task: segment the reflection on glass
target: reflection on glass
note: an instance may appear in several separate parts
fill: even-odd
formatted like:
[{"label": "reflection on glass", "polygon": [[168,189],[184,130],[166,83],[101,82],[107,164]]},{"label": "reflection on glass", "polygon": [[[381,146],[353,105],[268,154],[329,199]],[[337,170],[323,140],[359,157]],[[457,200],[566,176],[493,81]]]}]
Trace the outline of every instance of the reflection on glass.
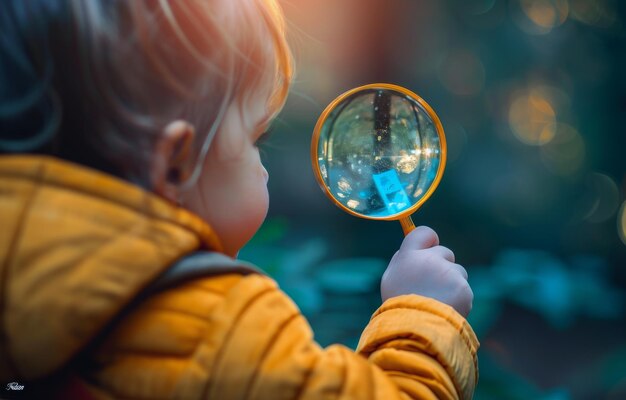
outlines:
[{"label": "reflection on glass", "polygon": [[419,102],[396,90],[373,88],[356,92],[339,103],[328,115],[321,128],[317,151],[320,174],[329,192],[344,206],[357,213],[370,217],[389,217],[402,212],[419,201],[435,181],[441,160],[441,146],[435,123]]}]

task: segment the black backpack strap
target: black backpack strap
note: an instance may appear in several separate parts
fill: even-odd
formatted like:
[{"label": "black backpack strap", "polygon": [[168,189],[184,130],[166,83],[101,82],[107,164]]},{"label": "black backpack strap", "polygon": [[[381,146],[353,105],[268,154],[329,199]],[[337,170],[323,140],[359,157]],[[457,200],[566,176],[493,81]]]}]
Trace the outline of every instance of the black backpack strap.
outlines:
[{"label": "black backpack strap", "polygon": [[[164,290],[181,284],[196,278],[234,273],[245,275],[256,274],[266,275],[260,269],[249,263],[233,259],[221,253],[205,251],[199,251],[190,254],[178,260],[154,280],[136,294],[130,302],[119,312],[102,332],[99,336],[103,337],[108,335],[111,328],[117,325],[119,321],[146,299],[152,295]],[[102,337],[94,341],[96,342],[101,341]]]},{"label": "black backpack strap", "polygon": [[201,251],[203,252],[195,252],[177,261],[146,288],[145,288],[140,297],[151,294],[182,283],[195,278],[233,273],[245,275],[256,274],[264,274],[261,270],[249,263],[233,259],[221,253]]},{"label": "black backpack strap", "polygon": [[265,274],[252,264],[236,260],[220,253],[203,251],[191,253],[177,261],[140,291],[118,312],[85,348],[84,353],[88,353],[102,342],[120,322],[124,318],[141,303],[154,294],[169,288],[174,287],[195,278],[233,273],[245,275],[256,274]]},{"label": "black backpack strap", "polygon": [[190,254],[178,260],[159,276],[140,291],[117,313],[85,348],[82,352],[87,354],[99,346],[120,322],[124,318],[141,303],[154,294],[196,278],[233,273],[237,273],[242,275],[259,274],[266,275],[260,269],[249,263],[233,259],[221,253],[204,251],[198,251]]},{"label": "black backpack strap", "polygon": [[[245,275],[256,274],[266,274],[252,264],[233,259],[221,253],[203,251],[192,253],[177,261],[134,297],[114,319],[110,321],[81,353],[86,355],[99,346],[126,315],[140,303],[151,295],[191,280],[197,278],[233,273]],[[64,375],[52,386],[42,385],[50,394],[52,399],[73,399],[90,400],[95,399],[80,376],[74,371],[81,371],[81,363],[87,362],[80,355],[72,361],[73,367],[68,367]]]}]

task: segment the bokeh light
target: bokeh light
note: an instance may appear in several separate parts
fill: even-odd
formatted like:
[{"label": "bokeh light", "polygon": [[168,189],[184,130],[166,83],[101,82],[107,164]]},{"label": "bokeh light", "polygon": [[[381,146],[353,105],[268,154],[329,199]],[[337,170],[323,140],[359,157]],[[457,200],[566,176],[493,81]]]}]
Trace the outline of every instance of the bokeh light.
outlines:
[{"label": "bokeh light", "polygon": [[542,28],[551,29],[563,23],[567,18],[569,11],[569,4],[567,0],[521,0],[520,5],[524,13],[533,23]]},{"label": "bokeh light", "polygon": [[615,25],[618,20],[617,13],[612,4],[605,0],[595,0],[591,1],[587,0],[570,0],[571,12],[573,18],[585,24],[595,26],[607,28]]},{"label": "bokeh light", "polygon": [[585,217],[588,222],[597,223],[603,222],[609,219],[615,212],[619,205],[619,189],[613,179],[605,174],[595,172],[588,175],[587,180],[587,187],[591,193],[593,200],[593,205]]},{"label": "bokeh light", "polygon": [[571,113],[571,99],[567,92],[562,88],[545,84],[538,84],[532,87],[532,91],[537,93],[548,101],[552,107],[555,113],[559,117],[559,121],[563,121],[565,116]]},{"label": "bokeh light", "polygon": [[527,92],[523,92],[517,95],[513,100],[509,109],[509,124],[514,134],[521,142],[531,145],[543,145],[549,142],[554,138],[556,131],[556,114],[553,107],[548,98],[539,90],[532,89]]},{"label": "bokeh light", "polygon": [[563,24],[569,16],[570,8],[568,0],[519,0],[519,2],[515,1],[511,1],[511,12],[513,20],[521,30],[528,34],[535,35],[544,35],[549,33],[555,28]]},{"label": "bokeh light", "polygon": [[558,123],[552,140],[541,148],[541,157],[544,164],[549,170],[558,175],[566,176],[574,174],[579,171],[584,164],[586,150],[584,140],[578,131],[570,125],[562,123]]}]

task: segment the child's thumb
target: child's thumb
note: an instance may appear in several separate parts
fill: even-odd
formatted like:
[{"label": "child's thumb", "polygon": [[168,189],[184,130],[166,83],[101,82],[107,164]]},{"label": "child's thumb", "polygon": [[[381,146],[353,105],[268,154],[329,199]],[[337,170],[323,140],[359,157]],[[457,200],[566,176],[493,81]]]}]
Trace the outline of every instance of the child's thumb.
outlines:
[{"label": "child's thumb", "polygon": [[419,226],[409,233],[405,238],[400,246],[400,250],[418,250],[430,248],[439,244],[439,239],[437,233],[432,229],[426,226]]}]

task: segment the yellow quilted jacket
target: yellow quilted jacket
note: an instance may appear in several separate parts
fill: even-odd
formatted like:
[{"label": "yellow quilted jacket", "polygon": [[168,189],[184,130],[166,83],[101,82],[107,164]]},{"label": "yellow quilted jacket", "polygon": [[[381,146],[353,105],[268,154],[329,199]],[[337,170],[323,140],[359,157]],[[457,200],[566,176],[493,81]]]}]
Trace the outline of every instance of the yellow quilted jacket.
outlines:
[{"label": "yellow quilted jacket", "polygon": [[153,294],[132,308],[95,347],[93,340],[136,295],[176,260],[198,249],[220,250],[220,242],[210,227],[194,215],[128,183],[102,173],[51,158],[31,156],[1,156],[0,161],[0,386],[14,381],[28,389],[30,385],[71,368],[93,398],[150,399],[402,399],[471,399],[477,379],[476,351],[479,343],[467,322],[451,308],[432,299],[411,295],[389,299],[376,311],[362,335],[356,353],[339,345],[322,348],[314,342],[311,329],[292,301],[267,277],[260,274],[242,275],[232,273],[195,279]]}]

